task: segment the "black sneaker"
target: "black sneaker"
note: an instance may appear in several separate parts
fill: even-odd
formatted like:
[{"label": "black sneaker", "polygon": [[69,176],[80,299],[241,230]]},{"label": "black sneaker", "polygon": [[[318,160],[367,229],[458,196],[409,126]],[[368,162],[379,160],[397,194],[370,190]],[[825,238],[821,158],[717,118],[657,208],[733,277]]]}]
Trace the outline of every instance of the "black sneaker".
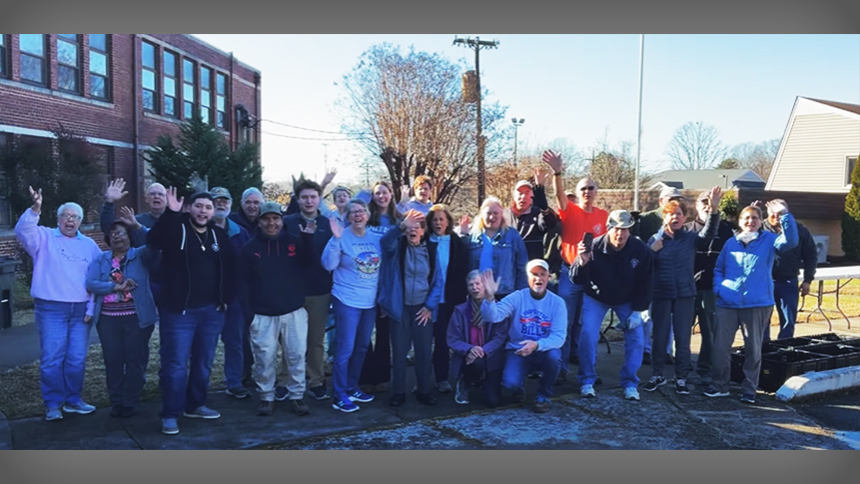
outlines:
[{"label": "black sneaker", "polygon": [[661,376],[652,376],[649,380],[643,387],[643,390],[651,392],[656,390],[658,387],[666,384],[665,378]]},{"label": "black sneaker", "polygon": [[740,399],[741,403],[751,404],[755,404],[756,400],[755,399],[755,395],[751,394],[743,394]]},{"label": "black sneaker", "polygon": [[[311,389],[310,387],[309,392],[314,399],[319,400],[324,400],[332,397],[327,391],[326,385],[322,385]],[[277,392],[276,397],[277,399]]]},{"label": "black sneaker", "polygon": [[722,392],[712,387],[708,387],[710,388],[706,388],[703,392],[703,395],[713,398],[724,397],[728,396],[731,394],[728,392]]},{"label": "black sneaker", "polygon": [[310,409],[309,408],[302,399],[294,399],[290,401],[290,405],[291,409],[296,415],[300,416],[304,416],[310,414]]},{"label": "black sneaker", "polygon": [[273,413],[274,405],[274,401],[261,401],[259,405],[256,410],[256,414],[259,416],[271,416]]},{"label": "black sneaker", "polygon": [[237,387],[228,388],[226,391],[227,394],[234,397],[238,399],[242,399],[246,398],[252,394],[246,387],[242,386],[235,386]]},{"label": "black sneaker", "polygon": [[686,379],[677,379],[675,383],[675,387],[676,393],[686,395],[690,394],[690,391],[686,383]]},{"label": "black sneaker", "polygon": [[286,387],[280,386],[275,388],[275,399],[278,401],[285,401],[288,395],[288,391]]},{"label": "black sneaker", "polygon": [[436,397],[431,394],[416,393],[416,399],[421,403],[428,406],[432,406],[436,405],[437,401]]}]

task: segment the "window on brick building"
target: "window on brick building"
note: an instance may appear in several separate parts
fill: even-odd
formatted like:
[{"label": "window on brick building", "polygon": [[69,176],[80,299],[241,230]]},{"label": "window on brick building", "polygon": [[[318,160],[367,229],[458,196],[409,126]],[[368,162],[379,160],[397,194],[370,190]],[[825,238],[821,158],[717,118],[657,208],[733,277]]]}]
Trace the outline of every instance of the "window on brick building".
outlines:
[{"label": "window on brick building", "polygon": [[211,89],[211,85],[212,69],[201,65],[200,74],[200,115],[204,123],[211,123],[211,98],[212,94]]},{"label": "window on brick building", "polygon": [[7,38],[7,34],[0,34],[0,78],[4,78],[8,77],[9,70],[7,62],[7,47],[8,43]]},{"label": "window on brick building", "polygon": [[188,59],[183,59],[183,115],[184,119],[191,119],[195,111],[195,80],[196,74],[194,62]]},{"label": "window on brick building", "polygon": [[80,36],[77,34],[57,34],[57,62],[58,66],[57,77],[57,87],[61,90],[76,93],[80,93]]},{"label": "window on brick building", "polygon": [[177,55],[164,50],[163,55],[163,114],[167,116],[178,117],[177,106]]},{"label": "window on brick building", "polygon": [[110,54],[108,43],[107,34],[89,34],[89,93],[91,97],[106,100],[110,100],[110,80],[109,76]]},{"label": "window on brick building", "polygon": [[141,59],[142,69],[141,73],[142,97],[144,110],[149,111],[157,112],[159,99],[157,85],[156,45],[142,40]]},{"label": "window on brick building", "polygon": [[45,34],[20,34],[19,39],[20,61],[20,76],[21,80],[42,85],[47,85],[47,77],[45,43]]},{"label": "window on brick building", "polygon": [[216,127],[223,129],[228,129],[228,121],[226,109],[226,77],[224,74],[218,73],[216,77],[216,108],[217,112],[216,119]]}]

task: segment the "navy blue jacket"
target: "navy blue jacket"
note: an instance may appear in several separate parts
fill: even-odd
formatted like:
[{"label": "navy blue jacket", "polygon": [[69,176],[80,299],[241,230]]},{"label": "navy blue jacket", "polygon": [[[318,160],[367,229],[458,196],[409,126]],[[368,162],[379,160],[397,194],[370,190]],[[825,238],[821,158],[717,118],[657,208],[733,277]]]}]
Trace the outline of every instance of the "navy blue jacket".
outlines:
[{"label": "navy blue jacket", "polygon": [[631,302],[633,311],[643,311],[649,308],[653,294],[653,253],[647,245],[636,237],[630,236],[622,249],[617,251],[612,248],[607,239],[608,233],[594,239],[591,260],[584,265],[579,265],[578,257],[568,274],[572,282],[585,286],[585,294],[611,307]]},{"label": "navy blue jacket", "polygon": [[[797,227],[798,237],[798,245],[791,249],[776,251],[772,274],[774,281],[789,281],[797,278],[801,267],[803,271],[803,282],[810,283],[814,280],[817,264],[817,251],[814,240],[808,229],[800,223],[795,222]],[[764,229],[775,234],[780,234],[766,219],[763,224]]]},{"label": "navy blue jacket", "polygon": [[[313,242],[314,250],[317,255],[312,261],[311,265],[302,276],[306,285],[304,293],[308,296],[318,296],[332,293],[332,273],[323,268],[321,262],[321,255],[332,234],[329,220],[318,212],[316,220],[317,230],[313,235]],[[307,223],[299,212],[283,217],[284,229],[297,238]]]}]

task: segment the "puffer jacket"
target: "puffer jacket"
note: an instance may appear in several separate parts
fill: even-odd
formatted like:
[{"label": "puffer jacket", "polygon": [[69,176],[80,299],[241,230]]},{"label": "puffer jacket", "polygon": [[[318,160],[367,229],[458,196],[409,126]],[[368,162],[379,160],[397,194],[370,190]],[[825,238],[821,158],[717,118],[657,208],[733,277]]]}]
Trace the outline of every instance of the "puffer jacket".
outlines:
[{"label": "puffer jacket", "polygon": [[[662,248],[655,253],[655,274],[653,298],[660,300],[675,299],[696,296],[697,291],[694,271],[696,250],[706,248],[715,235],[719,224],[719,212],[714,212],[708,218],[704,226],[700,231],[696,232],[682,228],[672,236],[665,233],[662,236]],[[658,239],[659,232],[649,239],[648,244],[650,248]]]}]

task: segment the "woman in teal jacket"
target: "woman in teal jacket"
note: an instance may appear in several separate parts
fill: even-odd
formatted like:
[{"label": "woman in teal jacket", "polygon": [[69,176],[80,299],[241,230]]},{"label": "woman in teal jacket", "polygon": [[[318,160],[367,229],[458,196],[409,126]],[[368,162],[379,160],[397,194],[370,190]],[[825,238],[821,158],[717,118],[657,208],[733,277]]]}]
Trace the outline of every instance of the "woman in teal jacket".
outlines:
[{"label": "woman in teal jacket", "polygon": [[89,265],[86,280],[87,290],[96,296],[92,321],[96,326],[103,349],[108,393],[110,398],[112,417],[129,417],[135,414],[146,379],[146,373],[149,357],[149,341],[155,325],[159,318],[150,287],[149,273],[145,266],[142,249],[130,247],[130,232],[139,228],[132,228],[124,221],[114,221],[107,230],[110,250],[104,252]]},{"label": "woman in teal jacket", "polygon": [[776,252],[793,249],[798,243],[798,231],[793,217],[782,203],[771,201],[767,203],[768,211],[778,214],[783,233],[779,234],[760,230],[762,223],[762,213],[758,208],[750,206],[743,209],[739,220],[741,231],[734,237],[726,242],[717,260],[714,272],[714,291],[716,298],[716,310],[714,342],[712,357],[712,386],[704,391],[705,396],[720,397],[729,395],[731,347],[738,327],[742,327],[745,356],[743,370],[744,374],[741,402],[754,404],[761,363],[761,349],[765,325],[769,324],[774,305],[772,268]]}]

